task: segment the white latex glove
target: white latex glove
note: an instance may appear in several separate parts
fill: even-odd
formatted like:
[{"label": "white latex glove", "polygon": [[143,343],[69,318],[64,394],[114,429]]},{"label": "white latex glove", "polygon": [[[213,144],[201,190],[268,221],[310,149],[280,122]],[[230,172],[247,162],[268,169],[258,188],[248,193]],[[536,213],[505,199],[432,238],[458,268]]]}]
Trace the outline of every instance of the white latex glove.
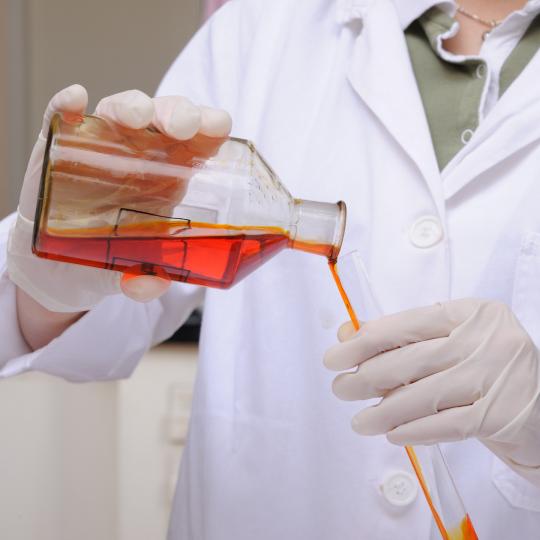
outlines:
[{"label": "white latex glove", "polygon": [[432,444],[476,437],[518,472],[540,484],[540,364],[538,351],[527,333],[506,305],[498,302],[473,299],[464,299],[395,314],[364,324],[357,333],[349,322],[340,329],[340,343],[328,350],[324,360],[327,367],[336,371],[358,369],[337,376],[333,385],[334,393],[343,400],[362,400],[378,397],[384,398],[376,406],[365,408],[353,418],[353,429],[363,435],[385,434],[390,442],[401,445]]},{"label": "white latex glove", "polygon": [[[56,111],[83,113],[87,107],[88,98],[86,90],[80,85],[72,85],[56,94],[51,100],[45,112],[41,131],[30,157],[21,192],[17,220],[11,232],[8,248],[8,272],[12,281],[47,309],[58,312],[77,312],[89,310],[105,296],[122,292],[131,298],[144,302],[158,297],[166,291],[170,282],[162,278],[150,276],[140,276],[122,280],[122,273],[40,259],[31,253],[33,224],[41,175],[42,164],[50,120]],[[199,133],[215,137],[227,137],[231,128],[231,117],[224,111],[203,107],[197,107],[185,98],[177,96],[151,98],[139,90],[131,90],[102,99],[98,105],[95,113],[127,127],[138,129],[152,125],[164,133],[180,140],[187,140]]]}]

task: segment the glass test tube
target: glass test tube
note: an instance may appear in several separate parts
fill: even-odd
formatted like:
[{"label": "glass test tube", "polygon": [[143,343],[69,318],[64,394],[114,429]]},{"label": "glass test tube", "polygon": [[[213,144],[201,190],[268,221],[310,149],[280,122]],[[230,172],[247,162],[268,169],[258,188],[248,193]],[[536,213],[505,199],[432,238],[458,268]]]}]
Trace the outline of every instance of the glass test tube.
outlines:
[{"label": "glass test tube", "polygon": [[[407,453],[440,534],[443,540],[478,540],[473,526],[439,446],[435,445],[428,448],[432,475],[428,479],[413,447],[404,447]],[[373,292],[365,266],[358,251],[354,251],[338,258],[333,270],[339,287],[339,281],[342,287],[341,293],[355,327],[360,328],[359,319],[366,321],[379,318],[384,315]]]}]

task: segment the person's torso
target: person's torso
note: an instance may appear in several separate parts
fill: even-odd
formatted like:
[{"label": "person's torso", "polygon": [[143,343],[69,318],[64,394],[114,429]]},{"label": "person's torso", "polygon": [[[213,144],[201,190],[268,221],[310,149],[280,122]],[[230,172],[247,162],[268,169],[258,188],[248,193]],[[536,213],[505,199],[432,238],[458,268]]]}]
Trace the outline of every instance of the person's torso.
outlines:
[{"label": "person's torso", "polygon": [[[502,300],[511,306],[535,340],[540,345],[540,181],[540,97],[537,84],[540,73],[540,54],[535,56],[441,177],[403,34],[391,1],[356,2],[356,6],[371,4],[362,23],[355,17],[337,22],[334,2],[276,3],[264,11],[268,21],[259,27],[248,65],[243,66],[243,91],[233,112],[236,135],[252,139],[295,197],[325,201],[345,200],[349,209],[344,251],[360,250],[376,293],[386,313],[461,297],[481,297]],[[366,403],[340,403],[331,393],[332,376],[322,365],[322,353],[334,342],[337,328],[347,317],[323,258],[289,251],[281,254],[228,292],[208,290],[192,422],[170,538],[210,540],[341,539],[438,538],[422,496],[407,506],[395,506],[382,495],[381,484],[392,471],[410,470],[404,452],[381,438],[360,438],[349,427],[351,415]],[[475,440],[443,447],[481,539],[534,538],[540,527],[540,491],[508,470]]]}]

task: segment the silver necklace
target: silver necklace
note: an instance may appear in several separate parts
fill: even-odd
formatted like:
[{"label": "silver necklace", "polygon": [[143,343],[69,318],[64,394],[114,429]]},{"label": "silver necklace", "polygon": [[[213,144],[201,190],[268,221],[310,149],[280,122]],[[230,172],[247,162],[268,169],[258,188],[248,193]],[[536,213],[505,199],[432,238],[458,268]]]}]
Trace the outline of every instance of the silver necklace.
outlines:
[{"label": "silver necklace", "polygon": [[488,27],[490,30],[485,31],[482,36],[484,41],[492,30],[500,25],[504,20],[485,19],[474,13],[470,12],[465,9],[459,4],[457,2],[457,11],[461,14],[483,25]]}]

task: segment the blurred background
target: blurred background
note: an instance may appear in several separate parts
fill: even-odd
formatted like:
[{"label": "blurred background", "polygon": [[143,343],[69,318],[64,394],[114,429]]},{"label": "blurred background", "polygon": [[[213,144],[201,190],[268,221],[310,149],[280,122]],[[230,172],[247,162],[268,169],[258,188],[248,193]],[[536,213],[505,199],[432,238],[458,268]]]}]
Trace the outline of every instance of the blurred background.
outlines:
[{"label": "blurred background", "polygon": [[[131,380],[101,384],[75,385],[35,373],[0,382],[0,427],[2,435],[0,450],[0,539],[13,540],[150,540],[165,538],[172,495],[187,428],[193,379],[196,371],[198,319],[195,315],[174,340],[149,352]],[[89,3],[76,0],[0,0],[0,218],[15,210],[27,159],[36,138],[47,102],[56,91],[77,81],[89,90],[91,111],[101,96],[136,87],[152,95],[167,68],[204,20],[224,0],[93,0]]]}]

